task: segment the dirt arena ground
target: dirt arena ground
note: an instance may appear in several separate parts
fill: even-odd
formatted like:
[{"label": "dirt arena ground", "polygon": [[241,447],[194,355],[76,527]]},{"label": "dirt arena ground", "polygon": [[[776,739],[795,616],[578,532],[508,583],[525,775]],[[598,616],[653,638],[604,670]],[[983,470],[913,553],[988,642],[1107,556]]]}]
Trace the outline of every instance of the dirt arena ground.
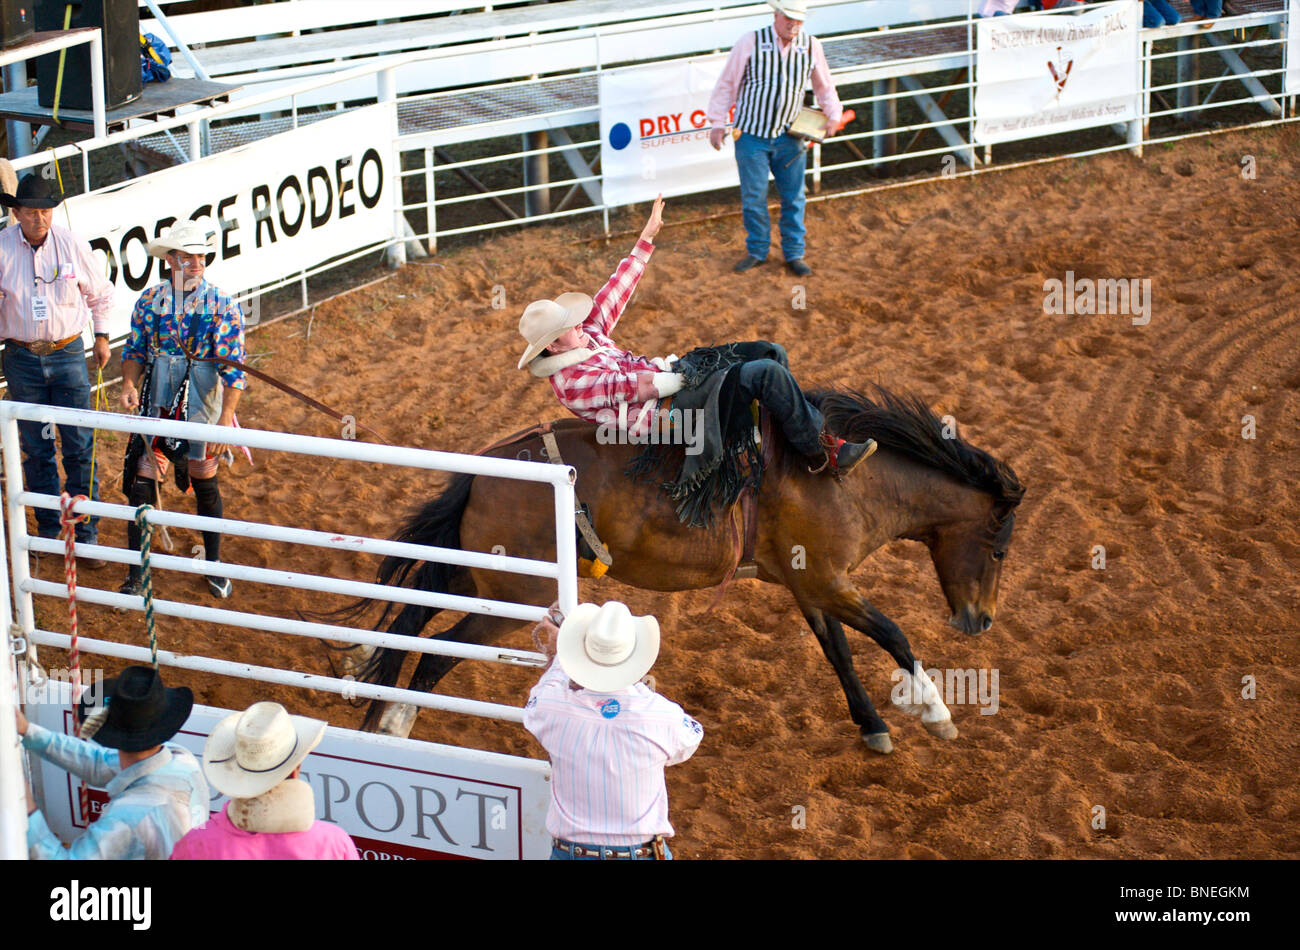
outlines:
[{"label": "dirt arena ground", "polygon": [[[859,674],[893,730],[896,753],[881,758],[862,746],[833,673],[785,590],[740,580],[711,614],[712,590],[665,596],[584,580],[586,598],[619,598],[659,617],[666,638],[656,673],[661,690],[702,720],[706,739],[693,760],[668,772],[677,851],[682,858],[1300,857],[1300,643],[1299,639],[1300,305],[1300,127],[1198,138],[1136,158],[1121,153],[809,205],[807,309],[792,308],[795,280],[772,264],[743,276],[728,271],[742,244],[738,217],[664,228],[651,267],[617,334],[627,348],[654,355],[732,339],[778,339],[805,385],[885,383],[956,417],[967,440],[1010,462],[1028,489],[1003,575],[998,621],[986,635],[967,639],[946,625],[947,611],[925,549],[903,541],[875,553],[854,576],[875,605],[898,622],[927,667],[997,669],[1000,707],[992,716],[969,704],[952,709],[961,737],[941,742],[889,705],[891,660],[871,642],[850,633]],[[532,298],[598,288],[633,239],[572,244],[573,231],[537,228],[411,266],[391,280],[248,337],[256,364],[405,444],[460,452],[559,412],[549,388],[516,370],[518,313]],[[360,466],[263,453],[225,477],[228,515],[385,537],[440,481]],[[163,645],[296,670],[329,672],[317,643],[161,620]],[[1138,326],[1126,315],[1045,315],[1044,281],[1078,277],[1150,280],[1150,323]],[[413,736],[537,756],[541,750],[520,728],[423,713]],[[252,386],[240,412],[246,426],[338,436],[334,423],[265,386]],[[369,578],[375,562],[338,554],[312,555],[234,539],[226,560]],[[527,670],[464,664],[443,681],[445,692],[520,705],[535,674]],[[189,675],[201,702],[238,709],[269,691],[242,681]],[[363,714],[332,695],[271,691],[292,708],[355,727]],[[142,619],[84,607],[83,629],[145,643]],[[243,584],[231,606],[285,615],[308,598]],[[163,575],[160,592],[205,600],[195,578]],[[43,623],[64,630],[55,603],[40,602]],[[122,446],[109,447],[110,499]],[[1254,156],[1257,178],[1241,178],[1242,156]],[[1105,569],[1092,567],[1096,545],[1105,546]],[[1105,829],[1093,828],[1094,806],[1105,808]],[[172,490],[165,504],[193,509]],[[185,552],[199,539],[175,532]],[[528,646],[524,627],[507,644]],[[122,544],[120,524],[103,533]]]}]

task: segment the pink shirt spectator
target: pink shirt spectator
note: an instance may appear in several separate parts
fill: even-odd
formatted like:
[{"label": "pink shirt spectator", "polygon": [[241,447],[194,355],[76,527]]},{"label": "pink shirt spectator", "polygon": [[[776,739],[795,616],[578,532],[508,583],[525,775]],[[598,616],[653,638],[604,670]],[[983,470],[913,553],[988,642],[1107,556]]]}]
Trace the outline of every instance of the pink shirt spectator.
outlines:
[{"label": "pink shirt spectator", "polygon": [[[18,224],[0,230],[0,338],[13,338],[24,342],[55,341],[69,338],[83,332],[89,318],[93,317],[94,332],[108,333],[113,305],[114,287],[104,275],[87,242],[66,229],[52,225],[44,242],[36,249],[29,244]],[[43,297],[47,305],[47,318],[35,320],[32,299],[36,296]]]},{"label": "pink shirt spectator", "polygon": [[[722,128],[727,124],[732,107],[737,103],[740,86],[745,70],[755,49],[756,33],[751,31],[741,37],[734,46],[708,104],[706,116],[713,128]],[[815,37],[810,37],[813,59],[813,68],[811,81],[817,102],[833,125],[840,120],[843,110],[833,83],[821,41]],[[781,55],[787,56],[791,44],[781,43],[778,36],[777,44]]]},{"label": "pink shirt spectator", "polygon": [[306,831],[285,833],[251,832],[238,828],[228,819],[229,802],[220,813],[201,826],[192,830],[177,843],[171,854],[171,860],[360,860],[357,848],[346,832],[336,825],[318,820]]},{"label": "pink shirt spectator", "polygon": [[[984,0],[979,12],[980,17],[991,17],[1000,12],[1007,14],[1012,13],[1020,0]],[[1054,0],[1049,0],[1043,5],[1047,6],[1054,5]]]},{"label": "pink shirt spectator", "polygon": [[552,795],[546,826],[552,837],[583,844],[621,846],[640,844],[658,835],[671,836],[664,768],[690,758],[702,740],[703,728],[678,705],[640,684],[609,693],[573,688],[558,660],[549,667],[531,691],[522,722],[547,751],[552,767]]}]

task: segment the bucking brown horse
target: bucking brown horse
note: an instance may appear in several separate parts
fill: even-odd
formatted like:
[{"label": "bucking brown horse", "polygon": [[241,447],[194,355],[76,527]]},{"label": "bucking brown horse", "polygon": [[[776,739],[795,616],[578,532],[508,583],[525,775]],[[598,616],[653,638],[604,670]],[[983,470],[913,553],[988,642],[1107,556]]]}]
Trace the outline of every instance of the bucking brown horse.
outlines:
[{"label": "bucking brown horse", "polygon": [[[917,661],[903,632],[854,586],[849,575],[872,551],[898,538],[927,545],[956,629],[973,636],[989,630],[995,617],[1001,570],[1024,489],[1010,467],[949,432],[922,401],[875,387],[871,396],[841,390],[810,394],[834,432],[850,441],[877,440],[878,452],[841,479],[809,472],[808,460],[787,448],[778,434],[756,505],[758,579],[788,587],[840,680],[852,717],[869,749],[882,753],[893,751],[888,729],[854,672],[844,624],[874,639],[914,680],[896,703],[941,739],[957,737],[949,711]],[[596,426],[573,418],[553,425],[562,458],[577,471],[576,492],[613,559],[609,576],[634,587],[665,592],[717,587],[727,579],[739,560],[736,521],[725,513],[707,529],[682,525],[658,483],[631,481],[623,471],[643,446],[598,444]],[[411,517],[395,540],[487,553],[500,544],[512,557],[555,559],[553,501],[549,485],[461,475]],[[379,567],[378,581],[432,591],[544,605],[555,599],[553,580],[388,556]],[[437,638],[479,644],[491,643],[521,625],[517,620],[470,613]],[[372,701],[362,728],[409,735],[416,707]],[[360,667],[362,680],[394,686],[406,653],[392,648],[374,650]],[[392,617],[388,631],[417,637],[437,610],[431,607],[389,604],[378,625]],[[459,659],[423,653],[409,688],[430,691]],[[485,453],[496,457],[543,459],[541,436],[532,435]],[[372,603],[363,600],[342,612],[357,619]]]}]

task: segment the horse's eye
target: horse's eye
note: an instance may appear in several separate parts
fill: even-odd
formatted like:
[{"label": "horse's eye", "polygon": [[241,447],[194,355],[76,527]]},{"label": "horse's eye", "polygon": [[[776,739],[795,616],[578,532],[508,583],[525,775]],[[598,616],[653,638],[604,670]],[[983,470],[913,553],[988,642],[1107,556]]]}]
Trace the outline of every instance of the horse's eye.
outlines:
[{"label": "horse's eye", "polygon": [[1002,560],[1005,556],[1006,551],[1002,550],[996,550],[990,553],[993,560],[998,561]]}]

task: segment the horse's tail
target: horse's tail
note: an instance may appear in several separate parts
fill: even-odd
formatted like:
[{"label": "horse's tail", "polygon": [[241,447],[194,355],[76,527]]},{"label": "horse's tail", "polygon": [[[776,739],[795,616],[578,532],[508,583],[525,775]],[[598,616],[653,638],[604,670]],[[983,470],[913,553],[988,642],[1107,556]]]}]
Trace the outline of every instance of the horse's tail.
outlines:
[{"label": "horse's tail", "polygon": [[[421,507],[394,537],[394,541],[456,549],[460,548],[460,524],[468,502],[474,476],[458,473],[444,491]],[[390,555],[384,558],[377,571],[377,583],[447,594],[457,566]],[[378,630],[393,616],[388,632],[418,637],[429,620],[441,609],[422,605],[387,603],[375,626]],[[355,676],[363,682],[391,685],[396,682],[405,653],[395,648],[381,648],[374,651]],[[362,598],[337,610],[314,615],[334,621],[357,622],[376,601],[372,598]]]}]

